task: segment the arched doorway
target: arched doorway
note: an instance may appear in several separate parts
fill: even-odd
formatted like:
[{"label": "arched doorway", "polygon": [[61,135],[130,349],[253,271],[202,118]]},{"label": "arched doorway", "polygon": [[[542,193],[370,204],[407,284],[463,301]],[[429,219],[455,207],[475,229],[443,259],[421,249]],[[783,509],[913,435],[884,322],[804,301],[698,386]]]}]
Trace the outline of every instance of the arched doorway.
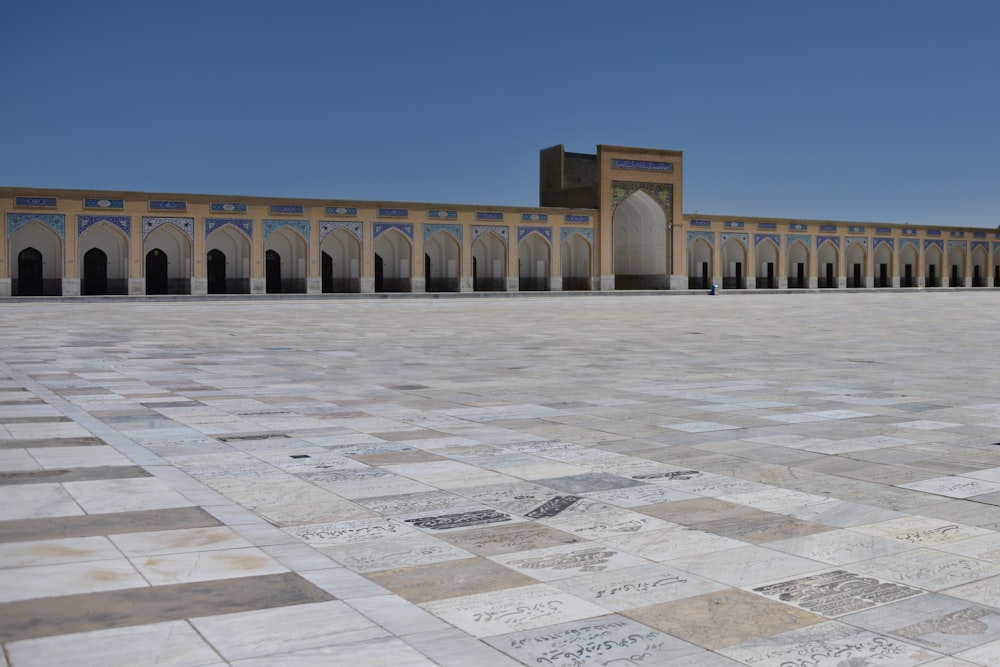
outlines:
[{"label": "arched doorway", "polygon": [[166,253],[158,248],[154,248],[147,253],[145,263],[146,287],[146,294],[152,295],[169,294],[168,264],[168,257]]},{"label": "arched doorway", "polygon": [[443,231],[439,231],[424,241],[425,263],[425,290],[429,292],[459,292],[459,278],[458,274],[460,258],[460,248],[458,242],[449,234]]},{"label": "arched doorway", "polygon": [[972,287],[985,287],[987,283],[986,281],[987,273],[987,263],[988,261],[986,249],[981,246],[974,248],[972,255],[972,268],[973,272],[972,279]]},{"label": "arched doorway", "polygon": [[43,267],[43,254],[33,247],[29,247],[18,253],[18,263],[17,296],[40,296],[44,294]]},{"label": "arched doorway", "polygon": [[902,287],[912,288],[918,286],[917,276],[919,275],[919,264],[918,251],[915,244],[907,243],[901,246],[899,259],[900,265],[900,283]]},{"label": "arched doorway", "polygon": [[306,275],[307,247],[306,240],[289,226],[283,226],[274,230],[267,238],[264,245],[265,253],[266,292],[271,293],[306,293]]},{"label": "arched doorway", "polygon": [[360,245],[356,237],[345,229],[335,229],[326,235],[321,244],[321,262],[322,284],[321,289],[323,293],[356,293],[360,291]]},{"label": "arched doorway", "polygon": [[104,295],[108,293],[108,257],[104,251],[97,247],[89,249],[84,255],[83,270],[82,295]]},{"label": "arched doorway", "polygon": [[375,264],[375,292],[407,292],[411,290],[410,272],[411,260],[411,246],[408,238],[401,232],[396,229],[388,229],[379,235],[374,242]]},{"label": "arched doorway", "polygon": [[535,231],[525,235],[518,243],[519,291],[549,291],[549,245],[543,237]]},{"label": "arched doorway", "polygon": [[669,277],[667,273],[667,219],[664,210],[659,203],[644,191],[639,190],[631,194],[616,207],[612,219],[613,255],[613,269],[615,277],[615,289],[665,289],[669,287]]},{"label": "arched doorway", "polygon": [[585,291],[591,289],[590,279],[591,275],[591,248],[587,240],[582,234],[574,233],[566,237],[561,246],[562,291]]},{"label": "arched doorway", "polygon": [[738,238],[731,238],[724,243],[721,250],[722,254],[721,258],[723,273],[723,287],[727,289],[745,289],[746,261],[747,250],[745,246]]},{"label": "arched doorway", "polygon": [[935,245],[925,249],[925,287],[939,287],[941,284],[940,280],[941,276],[942,257],[943,252]]},{"label": "arched doorway", "polygon": [[950,274],[949,287],[965,287],[965,249],[958,245],[953,245],[948,252]]},{"label": "arched doorway", "polygon": [[838,279],[837,270],[839,255],[838,248],[830,241],[826,241],[817,249],[818,273],[818,278],[817,283],[819,288],[830,289],[838,288]]},{"label": "arched doorway", "polygon": [[506,291],[506,244],[496,233],[489,231],[480,235],[472,244],[473,262],[473,291]]},{"label": "arched doorway", "polygon": [[265,254],[266,278],[266,293],[282,293],[282,267],[281,256],[274,250],[267,250]]},{"label": "arched doorway", "polygon": [[876,288],[888,288],[892,287],[892,251],[887,243],[881,243],[875,248],[873,256],[874,262],[874,283]]},{"label": "arched doorway", "polygon": [[809,287],[809,249],[801,240],[796,240],[788,247],[787,254],[787,287],[793,289],[804,289]]},{"label": "arched doorway", "polygon": [[769,239],[764,239],[757,244],[755,249],[757,268],[757,273],[754,286],[758,289],[778,289],[778,247]]},{"label": "arched doorway", "polygon": [[226,255],[220,249],[212,249],[207,254],[207,292],[210,294],[223,294],[227,293],[226,282]]},{"label": "arched doorway", "polygon": [[847,287],[852,288],[864,288],[867,284],[866,259],[867,252],[860,242],[850,242],[846,250],[846,257],[848,274],[847,279]]},{"label": "arched doorway", "polygon": [[8,240],[8,248],[11,272],[11,295],[16,296],[56,296],[62,294],[63,240],[49,226],[41,221],[30,221],[15,231]]},{"label": "arched doorway", "polygon": [[712,283],[712,246],[703,238],[698,238],[693,241],[688,249],[688,289],[707,289]]}]

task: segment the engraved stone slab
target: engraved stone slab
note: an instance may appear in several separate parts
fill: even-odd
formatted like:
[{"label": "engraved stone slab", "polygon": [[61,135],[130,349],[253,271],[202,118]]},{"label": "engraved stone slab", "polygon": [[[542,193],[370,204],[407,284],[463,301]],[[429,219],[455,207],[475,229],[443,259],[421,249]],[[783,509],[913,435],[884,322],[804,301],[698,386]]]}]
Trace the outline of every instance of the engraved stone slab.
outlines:
[{"label": "engraved stone slab", "polygon": [[646,564],[602,573],[557,580],[552,585],[582,598],[616,611],[665,602],[724,589],[727,585],[700,578],[689,573],[663,564]]},{"label": "engraved stone slab", "polygon": [[616,506],[625,508],[638,507],[666,502],[672,502],[697,498],[695,495],[652,484],[628,488],[585,493],[586,497]]},{"label": "engraved stone slab", "polygon": [[459,511],[425,513],[413,516],[401,516],[399,520],[423,530],[432,532],[449,530],[477,528],[493,524],[509,522],[516,520],[511,515],[491,508],[475,507],[477,508],[465,508]]},{"label": "engraved stone slab", "polygon": [[908,667],[921,664],[939,656],[939,654],[918,646],[835,621],[829,621],[728,647],[717,649],[719,653],[750,666],[813,667],[851,667],[855,666]]},{"label": "engraved stone slab", "polygon": [[492,527],[463,531],[445,532],[440,537],[455,545],[482,556],[490,556],[506,553],[525,551],[548,547],[582,542],[580,537],[533,522],[498,524]]},{"label": "engraved stone slab", "polygon": [[565,622],[606,615],[605,609],[547,585],[541,584],[423,603],[422,608],[476,637],[485,637],[532,629]]},{"label": "engraved stone slab", "polygon": [[908,516],[903,518],[853,527],[854,531],[886,537],[919,546],[933,546],[994,534],[988,529],[918,516]]},{"label": "engraved stone slab", "polygon": [[973,557],[979,560],[1000,563],[1000,533],[990,532],[990,534],[956,542],[950,542],[936,546],[936,550]]},{"label": "engraved stone slab", "polygon": [[359,499],[357,503],[374,511],[387,516],[396,516],[410,514],[433,510],[442,511],[469,506],[468,499],[450,492],[442,491],[431,491],[418,493],[393,495]]},{"label": "engraved stone slab", "polygon": [[669,522],[646,515],[618,508],[590,513],[579,511],[571,511],[584,504],[580,502],[556,517],[538,520],[547,525],[591,539],[599,539],[619,535],[653,531],[672,526]]},{"label": "engraved stone slab", "polygon": [[835,570],[828,572],[753,588],[754,592],[794,605],[811,612],[828,617],[835,617],[922,594],[922,590],[858,575],[844,570]]},{"label": "engraved stone slab", "polygon": [[605,473],[588,473],[584,474],[534,480],[537,484],[549,487],[558,491],[574,494],[611,489],[626,488],[640,485],[643,483],[622,476]]},{"label": "engraved stone slab", "polygon": [[492,560],[542,581],[548,581],[575,576],[581,574],[602,572],[629,567],[645,563],[643,559],[616,549],[593,543],[585,543],[545,548],[524,552],[510,553],[491,557]]},{"label": "engraved stone slab", "polygon": [[737,479],[725,476],[704,473],[700,476],[687,480],[672,480],[668,483],[672,488],[699,496],[717,497],[739,493],[746,493],[756,491],[765,491],[774,487],[755,482]]},{"label": "engraved stone slab", "polygon": [[603,538],[601,542],[653,561],[663,561],[728,549],[733,549],[747,546],[744,542],[680,526],[675,526],[664,529],[640,532]]},{"label": "engraved stone slab", "polygon": [[934,591],[964,584],[998,575],[1000,575],[1000,564],[986,562],[967,557],[945,553],[932,549],[916,549],[899,555],[874,559],[855,564],[852,568],[858,572]]},{"label": "engraved stone slab", "polygon": [[557,515],[579,501],[581,497],[570,495],[556,496],[538,506],[524,515],[525,517],[534,519],[549,518]]},{"label": "engraved stone slab", "polygon": [[372,572],[435,563],[472,557],[472,554],[447,542],[419,532],[415,532],[402,539],[381,540],[373,543],[336,544],[316,547],[323,553],[355,572]]},{"label": "engraved stone slab", "polygon": [[396,539],[418,533],[415,529],[397,521],[383,518],[349,521],[288,527],[283,530],[309,544],[316,545],[345,544],[354,544]]},{"label": "engraved stone slab", "polygon": [[1000,491],[1000,483],[991,482],[959,476],[945,476],[898,485],[901,487],[954,498],[968,498],[974,496],[994,493]]},{"label": "engraved stone slab", "polygon": [[477,503],[523,516],[555,497],[556,493],[551,489],[528,482],[506,484],[495,484],[454,489],[453,493],[463,496]]},{"label": "engraved stone slab", "polygon": [[768,547],[832,565],[845,565],[882,556],[891,556],[912,549],[912,546],[895,540],[853,532],[848,530],[836,530],[769,542]]},{"label": "engraved stone slab", "polygon": [[750,586],[773,581],[778,578],[817,572],[828,568],[826,564],[759,546],[746,546],[741,548],[717,551],[671,560],[669,564],[690,573],[738,587]]},{"label": "engraved stone slab", "polygon": [[491,645],[526,664],[540,664],[567,667],[578,667],[582,665],[653,665],[676,664],[673,660],[701,652],[698,647],[634,621],[618,616],[606,616],[598,618],[560,624],[539,629],[493,637],[485,640]]}]

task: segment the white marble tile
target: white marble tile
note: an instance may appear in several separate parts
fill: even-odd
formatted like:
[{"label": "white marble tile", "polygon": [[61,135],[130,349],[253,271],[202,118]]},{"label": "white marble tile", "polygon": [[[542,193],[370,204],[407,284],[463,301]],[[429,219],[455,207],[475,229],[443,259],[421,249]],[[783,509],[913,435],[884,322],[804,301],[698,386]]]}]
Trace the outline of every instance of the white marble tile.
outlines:
[{"label": "white marble tile", "polygon": [[544,582],[576,576],[586,573],[606,572],[646,564],[646,560],[628,553],[597,543],[586,542],[504,554],[490,557],[490,559],[516,571]]},{"label": "white marble tile", "polygon": [[135,566],[149,582],[156,586],[161,585],[281,573],[288,570],[258,548],[237,548],[212,551],[201,551],[182,553],[170,553],[153,556],[138,556],[131,559]]},{"label": "white marble tile", "polygon": [[726,588],[726,584],[704,579],[689,572],[666,565],[653,563],[593,574],[584,574],[552,581],[550,585],[613,611],[619,611],[661,603],[712,592]]},{"label": "white marble tile", "polygon": [[0,486],[0,520],[6,521],[48,517],[80,515],[85,513],[80,506],[61,485],[53,483],[38,483]]},{"label": "white marble tile", "polygon": [[877,558],[851,565],[851,569],[862,574],[866,574],[933,591],[937,591],[1000,575],[1000,564],[981,561],[965,556],[945,553],[932,549],[921,548],[892,556]]},{"label": "white marble tile", "polygon": [[69,595],[148,586],[147,582],[125,558],[55,564],[13,568],[0,570],[0,603],[37,598]]},{"label": "white marble tile", "polygon": [[156,478],[134,478],[90,481],[64,482],[63,486],[76,502],[89,514],[160,509],[190,506],[194,504]]},{"label": "white marble tile", "polygon": [[666,561],[668,565],[704,578],[737,587],[747,587],[770,581],[780,577],[787,577],[819,571],[828,567],[825,563],[758,546],[743,546],[743,547],[710,552]]},{"label": "white marble tile", "polygon": [[110,446],[73,446],[69,447],[55,447],[29,448],[28,451],[41,466],[48,469],[107,466],[130,466],[134,463]]},{"label": "white marble tile", "polygon": [[886,521],[855,526],[851,528],[852,531],[894,539],[917,546],[926,547],[995,534],[992,530],[936,519],[912,515]]},{"label": "white marble tile", "polygon": [[121,558],[121,554],[107,537],[99,536],[53,539],[32,541],[0,543],[0,562],[3,568],[14,568],[41,565],[49,565]]},{"label": "white marble tile", "polygon": [[691,556],[747,546],[745,542],[681,526],[674,526],[664,529],[604,537],[600,542],[650,560],[659,562]]},{"label": "white marble tile", "polygon": [[43,467],[24,449],[10,449],[8,450],[0,450],[0,472],[5,473],[39,470]]},{"label": "white marble tile", "polygon": [[853,532],[846,530],[835,530],[800,537],[790,538],[768,542],[764,546],[832,565],[845,565],[883,556],[893,556],[914,548],[913,546],[896,540]]},{"label": "white marble tile", "polygon": [[139,556],[146,556],[252,547],[250,543],[231,528],[224,526],[156,531],[110,535],[109,539],[128,557]]}]

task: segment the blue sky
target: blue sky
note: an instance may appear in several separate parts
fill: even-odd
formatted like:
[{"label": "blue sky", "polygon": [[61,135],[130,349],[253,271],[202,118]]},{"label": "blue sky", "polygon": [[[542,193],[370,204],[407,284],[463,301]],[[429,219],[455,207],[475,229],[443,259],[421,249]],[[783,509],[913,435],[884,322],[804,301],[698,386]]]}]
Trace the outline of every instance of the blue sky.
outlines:
[{"label": "blue sky", "polygon": [[390,2],[177,0],[167,3],[4,0],[0,46],[0,185],[537,206],[537,150],[562,142],[570,151],[591,152],[597,144],[647,146],[685,151],[685,213],[990,226],[1000,226],[1000,2],[990,0],[740,1],[458,1]]}]

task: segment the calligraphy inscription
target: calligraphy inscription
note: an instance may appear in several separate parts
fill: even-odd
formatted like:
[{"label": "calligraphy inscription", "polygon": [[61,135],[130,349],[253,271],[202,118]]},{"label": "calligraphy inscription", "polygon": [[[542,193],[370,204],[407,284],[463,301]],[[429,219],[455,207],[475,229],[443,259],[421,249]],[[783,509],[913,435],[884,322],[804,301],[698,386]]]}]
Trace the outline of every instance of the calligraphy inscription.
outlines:
[{"label": "calligraphy inscription", "polygon": [[824,616],[833,617],[922,594],[921,590],[868,577],[864,577],[844,570],[837,570],[832,572],[795,579],[775,584],[754,588],[754,591],[763,595],[776,597],[781,601],[793,603],[805,609]]},{"label": "calligraphy inscription", "polygon": [[675,471],[641,474],[632,475],[632,479],[637,480],[655,480],[659,479],[666,480],[689,480],[701,475],[701,472],[692,470],[682,470],[680,471]]},{"label": "calligraphy inscription", "polygon": [[583,626],[551,631],[528,637],[512,638],[507,646],[515,655],[531,655],[537,664],[574,666],[589,664],[653,664],[658,660],[662,663],[668,639],[666,635],[633,622],[623,621],[609,621]]},{"label": "calligraphy inscription", "polygon": [[569,495],[571,496],[557,496],[547,501],[538,507],[524,515],[527,517],[536,519],[552,517],[557,515],[581,499],[580,497]]},{"label": "calligraphy inscription", "polygon": [[891,631],[895,635],[914,641],[933,648],[939,648],[941,645],[924,637],[925,635],[937,633],[949,635],[981,635],[987,632],[988,626],[979,619],[996,614],[996,610],[979,607],[969,607],[940,617],[931,619]]},{"label": "calligraphy inscription", "polygon": [[485,525],[502,522],[511,521],[510,515],[491,509],[482,510],[426,517],[421,517],[408,519],[404,521],[418,527],[433,530],[443,530]]},{"label": "calligraphy inscription", "polygon": [[563,570],[578,569],[584,572],[601,572],[607,568],[609,561],[617,552],[598,547],[578,550],[562,554],[555,554],[510,561],[511,566],[529,569],[544,569]]}]

